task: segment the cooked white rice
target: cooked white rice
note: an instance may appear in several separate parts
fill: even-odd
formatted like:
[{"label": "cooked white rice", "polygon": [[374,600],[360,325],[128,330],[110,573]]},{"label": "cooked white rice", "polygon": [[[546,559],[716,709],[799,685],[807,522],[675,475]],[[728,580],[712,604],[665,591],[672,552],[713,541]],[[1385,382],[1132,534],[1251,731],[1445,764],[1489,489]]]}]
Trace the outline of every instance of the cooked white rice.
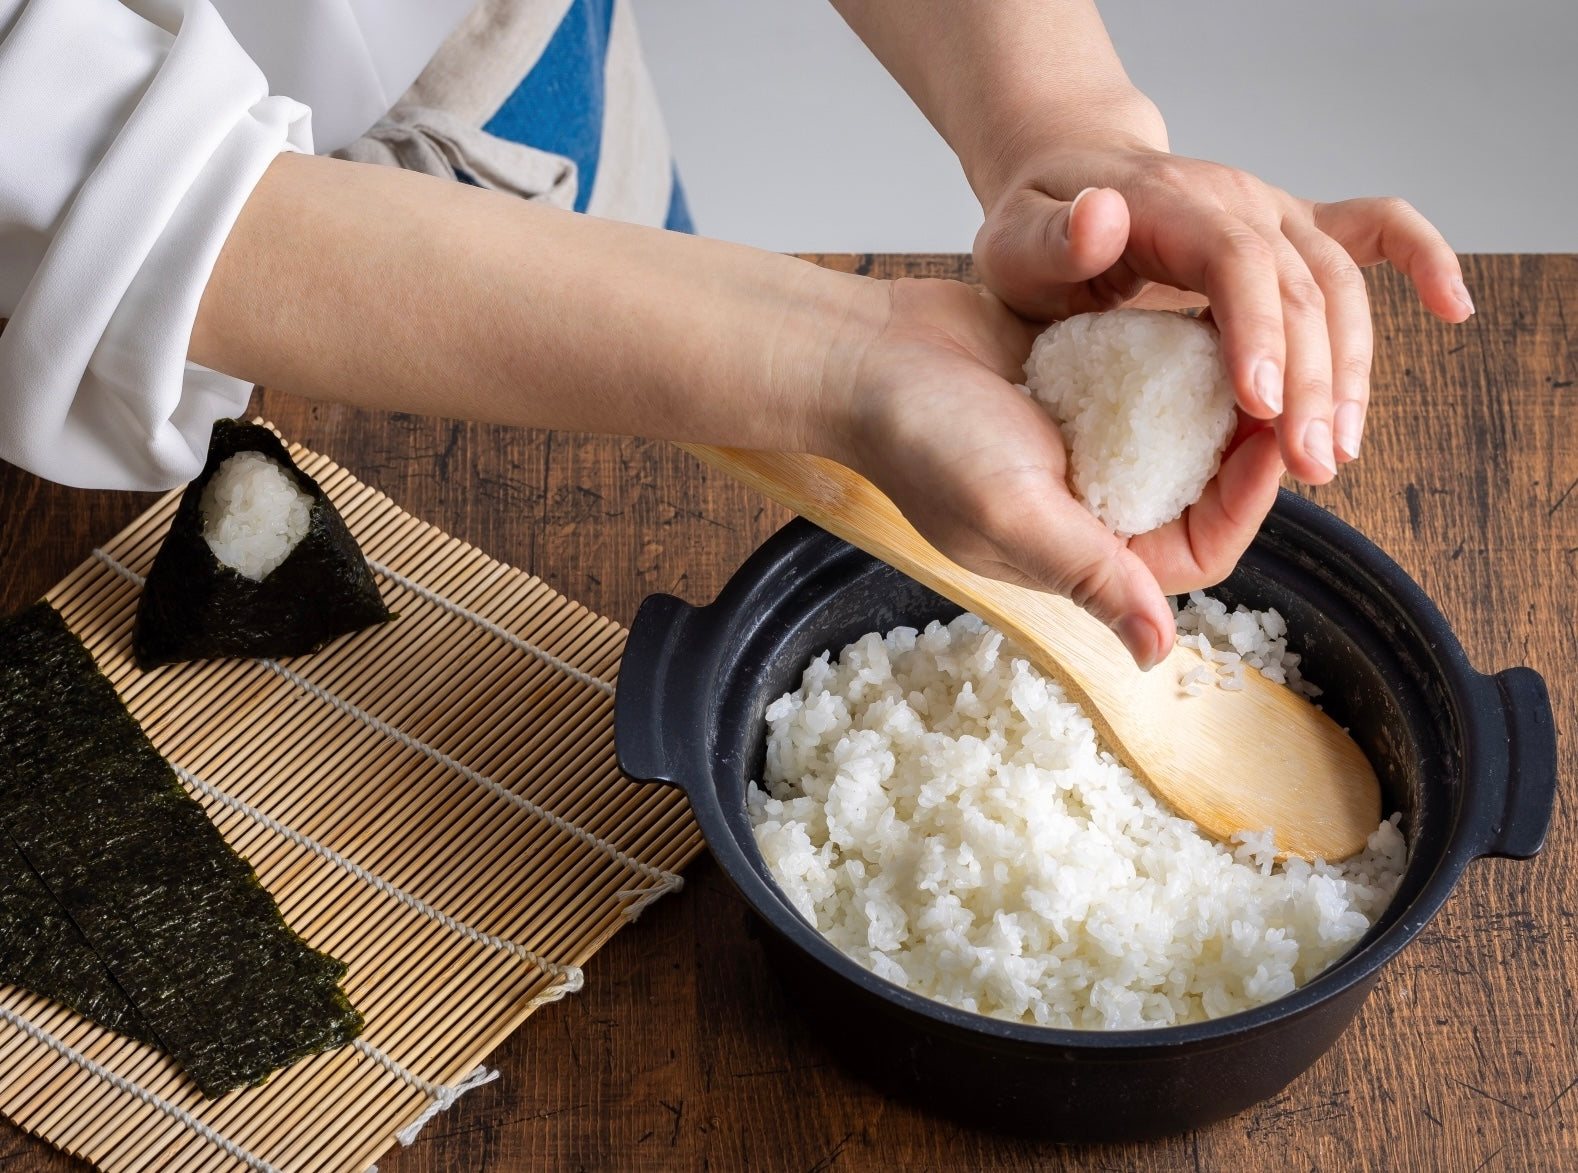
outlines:
[{"label": "cooked white rice", "polygon": [[1216,470],[1235,425],[1234,398],[1213,325],[1177,313],[1124,309],[1079,315],[1051,325],[1037,338],[1025,366],[1027,390],[1057,419],[1069,452],[1069,483],[1076,496],[1108,527],[1121,535],[1143,534],[1176,518],[1199,497]]},{"label": "cooked white rice", "polygon": [[833,661],[825,653],[806,668],[800,688],[771,704],[764,785],[748,788],[748,809],[759,847],[788,900],[840,949],[883,978],[966,1010],[1039,1025],[1103,1029],[1152,1027],[1220,1017],[1282,996],[1326,967],[1357,941],[1392,897],[1405,858],[1395,816],[1371,835],[1367,851],[1341,864],[1274,862],[1268,832],[1223,847],[1165,808],[1098,744],[1090,720],[995,631],[970,614],[947,624],[864,636]]},{"label": "cooked white rice", "polygon": [[1244,671],[1250,668],[1308,698],[1320,697],[1322,689],[1303,678],[1299,667],[1303,657],[1288,649],[1286,621],[1274,607],[1260,612],[1240,604],[1230,614],[1225,604],[1198,591],[1191,591],[1182,605],[1172,599],[1179,642],[1200,651],[1204,664],[1190,669],[1179,683],[1188,691],[1196,694],[1212,684],[1227,689],[1242,689]]},{"label": "cooked white rice", "polygon": [[283,563],[308,531],[313,501],[276,461],[259,452],[241,451],[222,462],[205,488],[199,503],[204,537],[219,562],[258,582]]}]

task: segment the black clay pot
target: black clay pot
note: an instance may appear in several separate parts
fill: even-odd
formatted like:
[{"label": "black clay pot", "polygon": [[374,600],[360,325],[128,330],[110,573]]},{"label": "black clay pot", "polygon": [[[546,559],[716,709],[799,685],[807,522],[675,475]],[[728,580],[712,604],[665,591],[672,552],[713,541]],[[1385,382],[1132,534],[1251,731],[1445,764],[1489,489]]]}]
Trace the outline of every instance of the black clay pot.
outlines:
[{"label": "black clay pot", "polygon": [[793,522],[761,547],[710,606],[695,609],[668,595],[647,598],[633,625],[622,667],[616,709],[616,743],[622,768],[633,777],[683,787],[714,857],[768,930],[762,935],[794,998],[819,1024],[819,1034],[880,1086],[981,1124],[1073,1141],[1135,1139],[1168,1134],[1223,1118],[1279,1091],[1331,1045],[1357,1012],[1381,970],[1435,915],[1470,861],[1484,855],[1529,858],[1543,846],[1555,795],[1555,731],[1545,683],[1527,667],[1486,675],[1475,672],[1439,611],[1401,569],[1352,527],[1286,492],[1234,573],[1215,593],[1229,603],[1278,608],[1301,646],[1309,676],[1325,688],[1322,704],[1361,744],[1381,775],[1387,810],[1401,810],[1411,858],[1394,902],[1353,951],[1307,985],[1266,1006],[1205,1023],[1143,1031],[1073,1031],[1009,1023],[951,1008],[882,981],[832,946],[781,897],[755,844],[743,802],[747,779],[761,777],[765,706],[794,686],[809,659],[870,631],[952,617],[959,609],[885,565],[803,521]]}]

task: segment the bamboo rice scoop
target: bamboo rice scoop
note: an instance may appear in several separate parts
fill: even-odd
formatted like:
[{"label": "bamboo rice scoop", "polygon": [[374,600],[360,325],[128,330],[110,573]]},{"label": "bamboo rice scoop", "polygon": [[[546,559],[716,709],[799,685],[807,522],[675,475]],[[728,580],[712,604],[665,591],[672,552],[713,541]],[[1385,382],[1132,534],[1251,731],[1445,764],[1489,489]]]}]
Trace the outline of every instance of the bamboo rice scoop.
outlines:
[{"label": "bamboo rice scoop", "polygon": [[980,576],[957,565],[930,546],[877,488],[845,467],[815,456],[684,445],[688,451],[966,608],[1004,633],[1059,682],[1092,719],[1106,744],[1156,795],[1215,839],[1272,828],[1279,855],[1338,860],[1360,851],[1380,820],[1380,789],[1374,770],[1357,745],[1331,718],[1289,689],[1247,670],[1242,691],[1209,688],[1191,697],[1179,682],[1202,658],[1194,648],[1178,646],[1151,672],[1141,672],[1113,632],[1067,598]]}]

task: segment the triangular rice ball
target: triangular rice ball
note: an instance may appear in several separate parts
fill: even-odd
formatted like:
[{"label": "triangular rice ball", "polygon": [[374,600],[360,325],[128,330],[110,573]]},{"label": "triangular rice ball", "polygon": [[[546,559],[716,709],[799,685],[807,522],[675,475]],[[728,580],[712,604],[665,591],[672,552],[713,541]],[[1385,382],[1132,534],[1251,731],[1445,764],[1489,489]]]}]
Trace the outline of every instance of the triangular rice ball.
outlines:
[{"label": "triangular rice ball", "polygon": [[[223,657],[276,658],[315,652],[334,638],[391,619],[366,560],[337,510],[314,480],[298,468],[277,436],[264,426],[223,419],[215,425],[205,469],[184,491],[167,535],[148,574],[134,624],[133,651],[138,665],[145,669],[182,661]],[[226,460],[241,452],[259,452],[276,463],[312,503],[307,531],[281,563],[257,582],[221,562],[205,537],[201,503],[204,491]]]}]

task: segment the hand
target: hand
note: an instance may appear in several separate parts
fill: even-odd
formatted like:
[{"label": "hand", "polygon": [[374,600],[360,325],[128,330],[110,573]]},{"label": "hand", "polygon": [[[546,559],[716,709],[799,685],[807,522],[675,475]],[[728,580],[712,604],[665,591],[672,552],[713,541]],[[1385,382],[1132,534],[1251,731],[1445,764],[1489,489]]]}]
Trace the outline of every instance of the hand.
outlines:
[{"label": "hand", "polygon": [[1339,464],[1358,456],[1369,392],[1373,329],[1361,267],[1388,260],[1410,276],[1426,308],[1448,322],[1462,322],[1474,311],[1456,257],[1433,226],[1401,199],[1363,199],[1315,205],[1229,167],[1167,154],[1136,141],[1121,148],[1064,147],[1043,153],[1021,167],[991,206],[975,244],[975,260],[984,283],[1018,312],[1041,321],[1114,306],[1136,297],[1151,281],[1204,295],[1221,332],[1223,353],[1241,410],[1260,420],[1274,420],[1283,460],[1294,477],[1315,485],[1331,480]]},{"label": "hand", "polygon": [[934,547],[977,573],[1067,595],[1114,628],[1142,668],[1164,658],[1174,643],[1174,623],[1164,595],[1214,584],[1229,573],[1275,500],[1281,468],[1273,429],[1252,419],[1243,420],[1218,473],[1196,504],[1168,526],[1126,542],[1110,532],[1071,496],[1066,482],[1065,445],[1048,412],[1014,386],[1039,326],[1026,322],[990,293],[950,281],[901,281],[885,287],[890,304],[884,327],[865,344],[838,416],[849,421],[846,443],[824,453],[856,469],[882,489]]}]

